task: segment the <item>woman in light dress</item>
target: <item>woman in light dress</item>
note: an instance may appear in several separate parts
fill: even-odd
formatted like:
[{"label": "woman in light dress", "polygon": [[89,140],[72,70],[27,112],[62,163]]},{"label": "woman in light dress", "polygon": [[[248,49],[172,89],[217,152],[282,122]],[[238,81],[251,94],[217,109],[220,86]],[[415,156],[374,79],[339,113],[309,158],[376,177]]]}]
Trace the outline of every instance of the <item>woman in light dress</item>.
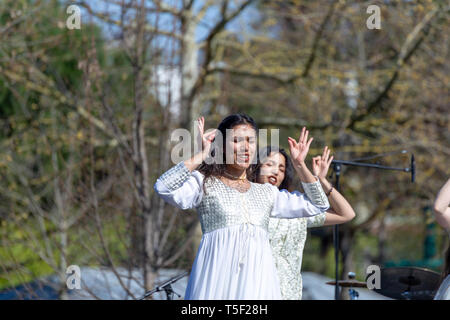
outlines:
[{"label": "woman in light dress", "polygon": [[288,218],[310,217],[324,213],[330,206],[320,183],[307,168],[304,161],[313,138],[307,140],[308,132],[304,129],[298,141],[289,137],[288,141],[294,167],[306,193],[283,191],[268,183],[264,184],[253,183],[256,165],[257,135],[257,126],[251,117],[241,114],[234,114],[223,119],[217,130],[204,134],[204,118],[199,118],[199,129],[202,140],[202,152],[168,170],[157,181],[154,187],[157,193],[167,202],[182,209],[196,208],[203,232],[202,238],[191,271],[184,299],[202,300],[207,299],[282,299],[278,277],[271,249],[267,230],[270,217]]},{"label": "woman in light dress", "polygon": [[[317,176],[329,198],[331,208],[325,212],[312,217],[293,219],[279,219],[274,217],[269,219],[269,237],[280,282],[282,297],[286,300],[302,300],[302,285],[301,268],[303,251],[307,235],[307,228],[333,225],[348,222],[354,218],[355,212],[343,196],[333,188],[326,178],[328,170],[333,159],[330,155],[329,148],[325,147],[322,155],[312,158],[312,173]],[[293,181],[293,171],[291,159],[284,150],[269,146],[264,148],[260,154],[261,158],[256,180],[259,183],[269,183],[279,188],[292,191]]]},{"label": "woman in light dress", "polygon": [[450,206],[450,179],[448,179],[444,186],[440,190],[436,199],[434,203],[434,207],[435,217],[437,221],[447,232],[449,236],[449,245],[446,251],[444,258],[444,267],[442,275],[443,280],[435,296],[434,300],[450,300]]}]

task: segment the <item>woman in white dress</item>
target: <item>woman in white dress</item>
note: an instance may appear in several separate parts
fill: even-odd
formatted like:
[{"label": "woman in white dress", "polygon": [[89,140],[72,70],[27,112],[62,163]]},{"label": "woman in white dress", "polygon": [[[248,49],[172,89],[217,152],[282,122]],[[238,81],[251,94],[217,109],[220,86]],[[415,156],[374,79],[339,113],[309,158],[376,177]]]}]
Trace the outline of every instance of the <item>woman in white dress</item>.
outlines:
[{"label": "woman in white dress", "polygon": [[[299,173],[306,195],[296,192],[281,191],[269,184],[251,183],[256,165],[254,158],[257,148],[257,128],[255,122],[248,115],[234,114],[224,119],[216,131],[207,134],[203,134],[204,118],[199,118],[199,128],[203,146],[203,150],[192,158],[180,163],[162,175],[155,184],[155,190],[164,200],[182,209],[196,208],[201,224],[203,235],[191,271],[184,299],[198,300],[209,299],[282,299],[279,282],[268,238],[267,227],[270,216],[282,218],[293,218],[313,216],[324,212],[329,208],[329,204],[320,184],[307,168],[304,161],[312,139],[306,141],[304,131],[298,142],[289,137],[291,155]],[[211,145],[216,134],[215,144]]]},{"label": "woman in white dress", "polygon": [[449,236],[449,245],[446,251],[444,258],[444,269],[442,275],[443,280],[435,296],[434,300],[450,300],[450,206],[450,179],[448,179],[444,186],[441,189],[434,203],[434,207],[435,217],[437,221],[447,232]]},{"label": "woman in white dress", "polygon": [[[327,191],[331,207],[325,212],[312,217],[292,219],[269,218],[269,238],[280,281],[280,287],[283,299],[288,300],[302,300],[302,283],[301,270],[303,251],[307,235],[307,228],[325,226],[344,223],[354,219],[355,213],[350,205],[340,193],[334,190],[326,178],[327,173],[332,160],[328,147],[325,147],[322,156],[313,157],[312,166],[313,174],[319,178],[323,188]],[[260,153],[260,164],[258,168],[256,182],[261,183],[269,183],[279,188],[292,191],[293,181],[293,167],[290,158],[283,149],[267,146]]]}]

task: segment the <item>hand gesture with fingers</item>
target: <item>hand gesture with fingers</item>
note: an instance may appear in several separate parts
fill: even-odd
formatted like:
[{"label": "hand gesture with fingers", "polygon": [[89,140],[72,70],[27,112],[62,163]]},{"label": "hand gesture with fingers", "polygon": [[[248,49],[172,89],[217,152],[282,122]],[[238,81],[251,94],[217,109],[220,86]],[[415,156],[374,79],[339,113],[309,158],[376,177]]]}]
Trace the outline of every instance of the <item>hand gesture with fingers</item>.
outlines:
[{"label": "hand gesture with fingers", "polygon": [[304,126],[300,135],[298,143],[295,139],[294,139],[290,137],[288,139],[289,146],[290,148],[290,152],[293,162],[298,165],[303,165],[307,155],[311,143],[313,139],[312,136],[308,141],[308,136],[309,132]]},{"label": "hand gesture with fingers", "polygon": [[312,162],[312,168],[313,174],[321,179],[325,179],[328,172],[328,171],[334,157],[332,155],[330,158],[330,151],[326,145],[325,147],[322,156],[319,156],[313,157]]},{"label": "hand gesture with fingers", "polygon": [[200,136],[202,144],[202,154],[204,155],[204,159],[209,154],[213,140],[214,140],[217,129],[205,134],[204,131],[204,121],[205,123],[204,117],[200,117],[197,121],[198,121],[199,136]]}]

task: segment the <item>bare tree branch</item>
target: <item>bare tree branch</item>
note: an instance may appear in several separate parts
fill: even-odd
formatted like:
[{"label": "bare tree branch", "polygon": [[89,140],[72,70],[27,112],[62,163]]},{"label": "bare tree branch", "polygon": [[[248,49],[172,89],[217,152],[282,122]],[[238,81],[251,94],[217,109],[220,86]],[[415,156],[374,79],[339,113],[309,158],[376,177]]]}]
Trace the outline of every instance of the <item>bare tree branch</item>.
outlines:
[{"label": "bare tree branch", "polygon": [[323,33],[333,14],[336,6],[338,3],[338,1],[332,1],[332,2],[328,10],[327,14],[321,24],[319,29],[314,38],[312,49],[309,57],[307,61],[303,72],[301,76],[301,77],[305,78],[307,77],[316,57],[317,50],[319,42],[322,37]]},{"label": "bare tree branch", "polygon": [[[436,14],[443,10],[438,6],[426,14],[422,20],[407,37],[401,48],[399,56],[397,60],[395,70],[381,92],[368,104],[363,113],[353,115],[348,123],[347,128],[354,130],[357,123],[360,122],[368,116],[374,114],[378,108],[380,109],[381,102],[388,97],[389,92],[398,78],[401,70],[406,64],[410,58],[420,46],[427,36],[431,27],[431,23]],[[443,11],[447,12],[448,8]]]},{"label": "bare tree branch", "polygon": [[197,94],[206,81],[206,77],[208,73],[208,68],[213,58],[213,52],[212,45],[213,41],[216,37],[224,28],[227,24],[235,18],[246,8],[255,0],[248,0],[244,2],[236,9],[232,13],[227,15],[228,0],[224,0],[222,4],[221,11],[222,17],[220,21],[216,23],[216,24],[209,33],[205,41],[204,58],[200,72],[200,73],[192,90],[189,97],[189,101],[192,102],[194,98]]},{"label": "bare tree branch", "polygon": [[[83,1],[78,3],[78,4],[86,9],[92,15],[110,24],[112,24],[120,27],[124,29],[125,30],[130,29],[134,29],[137,27],[133,26],[125,26],[120,20],[116,20],[112,19],[109,15],[102,13],[95,12],[90,5]],[[146,23],[145,27],[145,31],[152,33],[157,33],[157,34],[178,39],[178,40],[182,40],[181,36],[177,34],[172,32],[168,32],[160,29],[155,28],[152,26]]]}]

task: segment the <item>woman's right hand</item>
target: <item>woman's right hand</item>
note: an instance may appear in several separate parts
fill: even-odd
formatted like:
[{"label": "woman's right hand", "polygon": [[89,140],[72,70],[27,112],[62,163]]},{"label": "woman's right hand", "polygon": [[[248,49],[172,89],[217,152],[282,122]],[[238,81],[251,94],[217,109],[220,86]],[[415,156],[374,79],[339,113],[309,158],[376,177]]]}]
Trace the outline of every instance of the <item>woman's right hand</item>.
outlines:
[{"label": "woman's right hand", "polygon": [[204,117],[200,117],[197,124],[202,145],[202,150],[189,159],[184,161],[186,167],[191,171],[195,170],[207,158],[210,153],[211,148],[217,129],[210,132],[206,134],[204,132]]},{"label": "woman's right hand", "polygon": [[313,139],[312,136],[308,141],[308,136],[309,132],[304,126],[299,138],[298,142],[294,139],[288,136],[288,140],[290,151],[291,157],[294,167],[303,167],[305,159],[309,150],[309,148]]},{"label": "woman's right hand", "polygon": [[202,149],[203,161],[209,155],[213,141],[214,140],[217,129],[214,130],[206,134],[204,132],[204,117],[200,117],[197,121],[198,121],[199,136],[200,136],[202,144]]}]

